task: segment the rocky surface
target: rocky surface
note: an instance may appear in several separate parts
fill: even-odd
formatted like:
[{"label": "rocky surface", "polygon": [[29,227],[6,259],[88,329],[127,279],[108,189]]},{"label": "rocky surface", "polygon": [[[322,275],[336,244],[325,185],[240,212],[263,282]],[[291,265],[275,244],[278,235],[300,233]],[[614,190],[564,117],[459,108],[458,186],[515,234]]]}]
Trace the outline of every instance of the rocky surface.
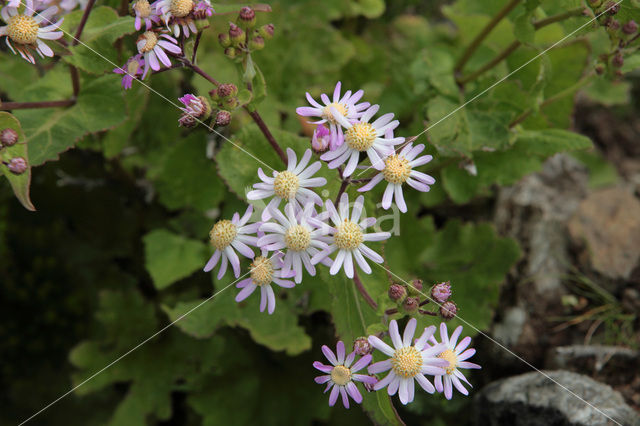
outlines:
[{"label": "rocky surface", "polygon": [[489,384],[476,394],[474,399],[475,421],[477,425],[500,426],[599,426],[619,424],[626,426],[640,426],[640,416],[626,403],[621,395],[610,387],[583,375],[561,370],[557,371],[532,372],[497,381]]}]

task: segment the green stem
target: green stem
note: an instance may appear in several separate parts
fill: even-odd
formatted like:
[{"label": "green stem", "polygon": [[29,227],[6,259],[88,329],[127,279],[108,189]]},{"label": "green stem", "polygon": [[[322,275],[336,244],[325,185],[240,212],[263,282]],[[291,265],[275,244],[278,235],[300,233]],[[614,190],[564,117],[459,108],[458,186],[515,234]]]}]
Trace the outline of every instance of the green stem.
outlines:
[{"label": "green stem", "polygon": [[464,67],[469,60],[483,41],[488,35],[499,23],[503,18],[507,15],[519,4],[521,0],[511,0],[492,18],[466,49],[454,67],[454,72],[457,74],[461,73]]}]

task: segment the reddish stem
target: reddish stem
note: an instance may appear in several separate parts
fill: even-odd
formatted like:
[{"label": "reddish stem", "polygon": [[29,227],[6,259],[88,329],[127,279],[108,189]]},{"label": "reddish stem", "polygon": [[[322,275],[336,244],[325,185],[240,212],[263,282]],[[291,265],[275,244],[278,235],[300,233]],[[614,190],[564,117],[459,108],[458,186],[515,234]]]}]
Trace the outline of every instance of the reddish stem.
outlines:
[{"label": "reddish stem", "polygon": [[96,0],[89,0],[85,9],[82,17],[73,40],[72,41],[72,47],[78,44],[82,33],[87,21]]},{"label": "reddish stem", "polygon": [[75,104],[75,99],[69,99],[67,100],[50,101],[34,102],[2,102],[0,105],[0,110],[7,110],[30,109],[46,108],[61,107],[66,107],[71,106]]},{"label": "reddish stem", "polygon": [[375,310],[376,310],[378,306],[377,304],[369,294],[364,287],[357,273],[357,271],[354,267],[354,273],[353,280],[356,286],[356,287],[363,297],[368,304]]}]

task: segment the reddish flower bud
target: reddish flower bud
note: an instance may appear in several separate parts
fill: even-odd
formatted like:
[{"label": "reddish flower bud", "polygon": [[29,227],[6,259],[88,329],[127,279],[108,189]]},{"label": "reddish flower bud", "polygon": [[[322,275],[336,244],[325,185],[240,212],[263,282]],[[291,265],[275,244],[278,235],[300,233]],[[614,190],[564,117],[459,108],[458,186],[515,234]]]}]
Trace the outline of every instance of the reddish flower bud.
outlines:
[{"label": "reddish flower bud", "polygon": [[595,71],[597,75],[603,75],[605,71],[605,67],[601,64],[599,64],[595,66]]},{"label": "reddish flower bud", "polygon": [[402,303],[407,296],[407,291],[405,287],[399,284],[395,283],[391,284],[388,290],[388,295],[391,300],[397,303]]},{"label": "reddish flower bud", "polygon": [[8,147],[12,146],[16,144],[18,140],[18,134],[15,130],[10,128],[7,128],[0,131],[0,147]]},{"label": "reddish flower bud", "polygon": [[253,50],[261,50],[264,48],[265,42],[264,38],[260,36],[255,37],[249,41],[249,48]]},{"label": "reddish flower bud", "polygon": [[446,320],[449,320],[455,317],[457,313],[457,305],[452,301],[445,301],[441,306],[439,312],[442,318]]},{"label": "reddish flower bud", "polygon": [[238,26],[232,23],[230,23],[230,27],[228,33],[231,41],[235,46],[236,44],[244,42],[245,36],[245,34],[243,30]]},{"label": "reddish flower bud", "polygon": [[218,40],[221,46],[225,48],[231,46],[231,42],[230,35],[227,33],[220,33],[218,36]]},{"label": "reddish flower bud", "polygon": [[232,83],[226,83],[218,86],[217,93],[217,95],[221,98],[226,98],[236,96],[238,92],[238,88]]},{"label": "reddish flower bud", "polygon": [[239,19],[245,26],[250,27],[254,25],[256,21],[255,15],[255,11],[252,8],[248,7],[244,7],[240,10],[239,15]]},{"label": "reddish flower bud", "polygon": [[11,159],[7,165],[8,168],[10,172],[14,174],[19,175],[25,172],[28,168],[28,166],[26,160],[22,157],[16,157]]},{"label": "reddish flower bud", "polygon": [[621,26],[619,21],[613,18],[609,18],[606,22],[606,26],[608,31],[614,32],[620,29],[620,25]]},{"label": "reddish flower bud", "polygon": [[422,294],[423,286],[423,281],[419,279],[414,279],[408,286],[408,290],[410,295],[414,296],[418,296]]},{"label": "reddish flower bud", "polygon": [[403,312],[410,315],[415,313],[418,311],[420,302],[418,298],[416,297],[407,297],[404,301],[401,306]]},{"label": "reddish flower bud", "polygon": [[373,348],[366,337],[358,337],[354,342],[353,350],[356,354],[360,356],[364,356],[373,352]]},{"label": "reddish flower bud", "polygon": [[431,290],[431,297],[438,303],[443,303],[452,295],[450,282],[443,282],[433,286]]},{"label": "reddish flower bud", "polygon": [[226,126],[230,123],[231,119],[231,113],[225,110],[221,110],[217,113],[215,123],[218,126]]},{"label": "reddish flower bud", "polygon": [[272,38],[274,34],[275,30],[275,26],[272,24],[268,24],[259,28],[258,31],[259,35],[268,40]]},{"label": "reddish flower bud", "polygon": [[612,61],[612,65],[618,68],[622,67],[624,64],[624,55],[623,57],[622,53],[619,52],[613,57]]},{"label": "reddish flower bud", "polygon": [[628,21],[623,27],[622,30],[625,34],[630,35],[635,34],[638,30],[638,25],[634,20],[630,20],[632,21]]},{"label": "reddish flower bud", "polygon": [[188,113],[185,113],[181,115],[182,116],[178,119],[178,123],[180,127],[184,127],[188,128],[195,127],[197,124],[197,119],[192,115]]},{"label": "reddish flower bud", "polygon": [[619,11],[621,6],[617,3],[613,1],[609,1],[606,5],[606,10],[608,15],[612,16],[616,15]]}]

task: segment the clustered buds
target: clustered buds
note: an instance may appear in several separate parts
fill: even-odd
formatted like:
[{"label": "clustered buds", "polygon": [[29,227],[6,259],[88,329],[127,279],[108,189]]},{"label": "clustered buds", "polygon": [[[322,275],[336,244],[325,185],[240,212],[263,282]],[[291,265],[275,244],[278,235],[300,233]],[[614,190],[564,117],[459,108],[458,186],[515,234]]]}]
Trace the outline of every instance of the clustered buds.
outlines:
[{"label": "clustered buds", "polygon": [[[394,314],[400,312],[409,315],[413,315],[417,313],[424,315],[439,316],[446,320],[452,319],[457,314],[457,306],[453,300],[449,300],[452,294],[451,283],[448,281],[435,284],[431,287],[429,297],[423,291],[423,281],[419,279],[415,279],[410,283],[405,284],[393,283],[389,286],[388,293],[389,299],[397,304],[397,308],[387,310],[386,314]],[[420,308],[432,301],[439,305],[437,311],[431,311]],[[421,296],[425,296],[424,300],[421,301]]]},{"label": "clustered buds", "polygon": [[[28,165],[26,159],[22,157],[14,157],[7,161],[3,160],[0,162],[7,167],[10,172],[16,175],[23,174],[28,169]],[[9,128],[0,130],[0,150],[4,150],[6,148],[14,146],[18,142],[19,136],[16,130]]]},{"label": "clustered buds", "polygon": [[217,126],[227,126],[231,121],[232,116],[231,111],[240,106],[237,96],[238,94],[238,90],[237,86],[231,83],[225,83],[220,85],[215,89],[209,91],[209,95],[216,105],[217,109],[215,116],[214,124]]},{"label": "clustered buds", "polygon": [[272,39],[275,28],[273,24],[267,24],[255,29],[256,23],[256,14],[255,10],[249,7],[243,7],[239,12],[236,22],[230,22],[228,32],[219,34],[218,38],[220,45],[225,49],[224,54],[231,59],[239,57],[250,52],[263,49],[265,45],[265,40]]},{"label": "clustered buds", "polygon": [[18,134],[15,130],[10,128],[7,128],[0,131],[0,148],[13,146],[17,143],[18,139]]}]

